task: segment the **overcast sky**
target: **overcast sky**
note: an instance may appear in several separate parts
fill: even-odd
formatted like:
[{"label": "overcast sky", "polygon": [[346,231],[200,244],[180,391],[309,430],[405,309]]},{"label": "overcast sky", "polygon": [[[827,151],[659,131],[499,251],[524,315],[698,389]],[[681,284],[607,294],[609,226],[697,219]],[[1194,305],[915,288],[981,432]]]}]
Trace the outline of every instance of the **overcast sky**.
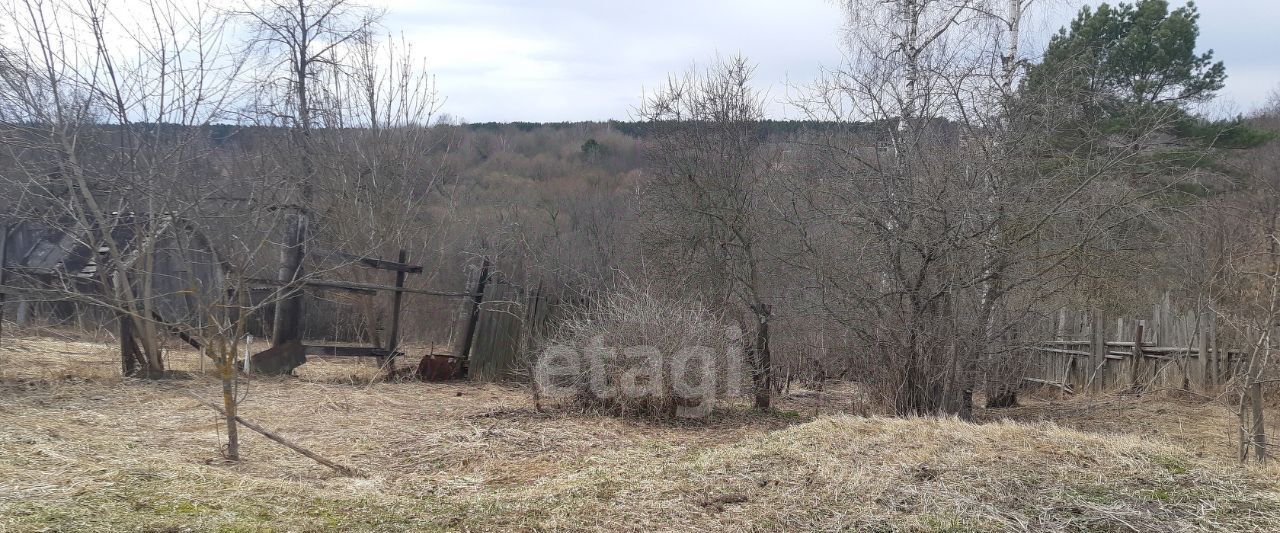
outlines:
[{"label": "overcast sky", "polygon": [[[776,100],[784,100],[787,82],[802,83],[813,78],[821,66],[840,63],[839,31],[844,21],[835,1],[821,0],[379,0],[388,9],[386,24],[393,33],[403,33],[426,58],[447,101],[442,111],[469,121],[557,121],[627,119],[646,88],[659,84],[669,75],[716,55],[741,53],[758,65],[757,81]],[[1201,0],[1201,49],[1213,48],[1216,58],[1225,61],[1229,78],[1217,109],[1247,111],[1262,103],[1280,84],[1280,0]],[[1057,10],[1036,24],[1037,50],[1052,32],[1069,21],[1080,4]],[[779,118],[786,118],[786,107],[778,103],[772,111]]]}]

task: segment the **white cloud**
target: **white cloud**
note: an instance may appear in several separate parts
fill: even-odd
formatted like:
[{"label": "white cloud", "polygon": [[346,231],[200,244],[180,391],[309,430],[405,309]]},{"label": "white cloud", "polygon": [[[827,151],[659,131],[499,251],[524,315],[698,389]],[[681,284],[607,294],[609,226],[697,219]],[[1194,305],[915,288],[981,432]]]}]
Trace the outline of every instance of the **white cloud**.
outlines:
[{"label": "white cloud", "polygon": [[[758,65],[757,80],[776,100],[783,98],[785,81],[804,82],[813,78],[821,65],[833,66],[841,61],[838,33],[843,21],[837,2],[826,0],[656,0],[627,2],[603,0],[378,0],[389,11],[385,23],[392,32],[403,33],[427,59],[448,102],[443,111],[475,121],[541,121],[625,119],[641,97],[643,88],[661,84],[667,75],[720,54],[742,53]],[[1244,111],[1258,105],[1280,82],[1280,66],[1271,54],[1280,43],[1272,26],[1280,17],[1280,2],[1269,0],[1215,0],[1198,2],[1202,14],[1200,43],[1226,62],[1230,78],[1222,96]],[[1030,39],[1035,49],[1075,14],[1075,6],[1046,13]],[[785,105],[774,104],[773,114],[784,117]]]},{"label": "white cloud", "polygon": [[837,29],[841,23],[838,6],[824,0],[800,0],[792,2],[734,1],[724,0],[683,2],[668,0],[629,3],[574,0],[530,2],[496,0],[411,2],[388,0],[386,25],[395,33],[403,32],[427,58],[448,101],[443,111],[475,121],[531,120],[536,121],[626,119],[645,88],[661,84],[669,73],[681,71],[696,61],[705,61],[715,54],[742,53],[759,65],[759,80],[764,86],[780,84],[787,77],[810,79],[820,64],[838,62]]}]

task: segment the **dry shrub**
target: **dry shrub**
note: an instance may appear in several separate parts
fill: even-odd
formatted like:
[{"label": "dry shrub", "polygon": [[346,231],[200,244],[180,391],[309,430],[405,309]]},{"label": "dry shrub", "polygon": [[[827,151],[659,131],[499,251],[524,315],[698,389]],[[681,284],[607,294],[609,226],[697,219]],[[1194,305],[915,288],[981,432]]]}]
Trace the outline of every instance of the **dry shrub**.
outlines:
[{"label": "dry shrub", "polygon": [[700,417],[710,415],[715,403],[747,392],[741,329],[699,301],[658,296],[656,291],[629,286],[594,301],[563,323],[539,353],[535,373],[535,391],[539,398],[559,398],[581,408],[627,416],[673,417]]}]

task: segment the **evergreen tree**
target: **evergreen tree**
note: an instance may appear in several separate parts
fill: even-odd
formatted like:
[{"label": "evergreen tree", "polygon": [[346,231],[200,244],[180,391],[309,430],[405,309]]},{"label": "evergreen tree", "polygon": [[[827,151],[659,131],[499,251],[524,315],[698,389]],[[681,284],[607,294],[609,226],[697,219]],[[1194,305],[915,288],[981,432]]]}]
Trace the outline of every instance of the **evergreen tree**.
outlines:
[{"label": "evergreen tree", "polygon": [[1101,4],[1095,9],[1085,6],[1068,28],[1064,28],[1050,40],[1043,62],[1030,68],[1026,89],[1034,91],[1050,91],[1064,98],[1074,99],[1073,106],[1081,119],[1105,133],[1120,133],[1152,130],[1152,120],[1167,123],[1169,128],[1157,128],[1172,133],[1186,128],[1186,122],[1193,119],[1189,112],[1191,105],[1208,101],[1224,86],[1226,76],[1223,62],[1213,60],[1213,50],[1197,53],[1198,12],[1193,2],[1171,11],[1166,0],[1140,0],[1133,4]]}]

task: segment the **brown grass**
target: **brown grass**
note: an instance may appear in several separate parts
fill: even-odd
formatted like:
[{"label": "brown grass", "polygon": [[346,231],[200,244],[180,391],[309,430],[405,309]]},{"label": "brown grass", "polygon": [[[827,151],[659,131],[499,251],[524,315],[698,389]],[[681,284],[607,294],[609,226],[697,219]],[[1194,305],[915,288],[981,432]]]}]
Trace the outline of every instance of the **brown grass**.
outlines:
[{"label": "brown grass", "polygon": [[229,465],[219,457],[220,428],[212,413],[187,396],[187,391],[216,398],[217,382],[198,373],[198,361],[187,361],[193,378],[151,382],[118,378],[115,365],[83,363],[110,359],[111,347],[89,342],[27,338],[0,346],[0,530],[112,531],[117,530],[498,530],[521,529],[623,530],[1099,530],[1103,531],[1274,530],[1280,526],[1280,495],[1275,468],[1236,465],[1223,450],[1231,415],[1222,407],[1175,398],[1107,398],[1032,405],[982,416],[1015,418],[978,425],[947,419],[866,418],[831,412],[856,405],[853,394],[825,394],[823,416],[813,419],[813,393],[782,401],[780,412],[765,416],[734,409],[712,422],[657,423],[567,412],[537,412],[523,388],[472,384],[372,383],[373,366],[342,361],[308,362],[301,378],[255,379],[248,386],[242,414],[318,452],[369,474],[367,478],[344,478],[253,433],[244,436],[243,461]]}]

